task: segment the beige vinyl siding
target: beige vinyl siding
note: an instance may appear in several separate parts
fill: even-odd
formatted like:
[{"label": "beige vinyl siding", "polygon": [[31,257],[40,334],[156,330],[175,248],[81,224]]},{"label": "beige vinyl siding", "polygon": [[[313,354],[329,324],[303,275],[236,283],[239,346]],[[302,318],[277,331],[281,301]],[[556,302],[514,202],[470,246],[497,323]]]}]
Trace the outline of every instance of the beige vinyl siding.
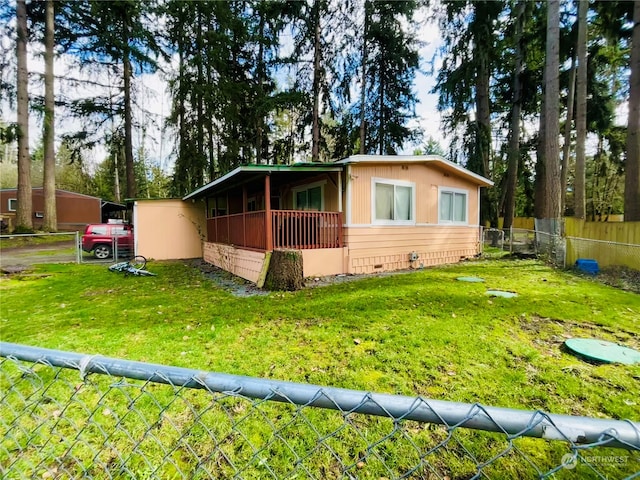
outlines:
[{"label": "beige vinyl siding", "polygon": [[[457,262],[461,259],[474,256],[479,253],[479,227],[443,226],[410,226],[396,227],[382,226],[380,227],[356,227],[348,228],[345,234],[349,252],[349,273],[355,274],[430,266],[440,264]],[[410,255],[414,251],[418,257],[416,261],[410,263]]]},{"label": "beige vinyl siding", "polygon": [[468,225],[476,225],[478,221],[478,188],[477,184],[458,177],[451,173],[440,170],[435,165],[416,164],[408,163],[403,165],[367,164],[356,164],[351,166],[351,177],[347,180],[351,182],[351,225],[370,225],[372,221],[372,178],[395,180],[415,183],[416,212],[415,217],[416,224],[438,224],[438,195],[439,187],[449,187],[468,191]]},{"label": "beige vinyl siding", "polygon": [[136,253],[157,260],[196,258],[203,256],[202,245],[206,231],[205,211],[202,204],[194,204],[177,199],[164,199],[162,200],[136,200],[134,204],[134,231],[136,246]]}]

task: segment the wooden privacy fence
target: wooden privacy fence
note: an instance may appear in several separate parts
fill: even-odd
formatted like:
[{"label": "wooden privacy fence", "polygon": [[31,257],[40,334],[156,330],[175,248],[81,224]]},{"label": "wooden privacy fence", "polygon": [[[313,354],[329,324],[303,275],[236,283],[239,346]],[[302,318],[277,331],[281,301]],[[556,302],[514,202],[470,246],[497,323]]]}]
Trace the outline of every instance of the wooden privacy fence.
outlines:
[{"label": "wooden privacy fence", "polygon": [[589,258],[597,260],[600,267],[613,266],[624,266],[635,269],[640,270],[640,222],[609,223],[605,222],[587,222],[583,220],[572,218],[565,218],[566,251],[566,265],[573,265],[578,258]]},{"label": "wooden privacy fence", "polygon": [[565,217],[565,236],[571,237],[636,245],[640,245],[640,222],[589,222],[575,218],[569,217]]}]

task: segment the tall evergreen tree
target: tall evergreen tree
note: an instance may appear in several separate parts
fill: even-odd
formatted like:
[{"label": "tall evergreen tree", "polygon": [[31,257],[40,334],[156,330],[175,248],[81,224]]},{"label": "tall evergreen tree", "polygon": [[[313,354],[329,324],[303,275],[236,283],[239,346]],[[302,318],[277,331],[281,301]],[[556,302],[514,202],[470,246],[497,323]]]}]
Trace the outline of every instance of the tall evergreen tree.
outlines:
[{"label": "tall evergreen tree", "polygon": [[514,52],[515,62],[513,76],[511,120],[509,136],[507,182],[505,196],[505,207],[503,227],[506,230],[512,226],[513,219],[515,215],[516,195],[518,175],[518,168],[520,161],[520,130],[522,106],[522,74],[524,59],[524,51],[523,33],[525,18],[526,4],[525,0],[519,0],[515,8],[514,29]]},{"label": "tall evergreen tree", "polygon": [[45,13],[45,77],[44,81],[45,87],[44,117],[43,126],[44,158],[44,170],[43,193],[44,201],[43,230],[56,233],[57,227],[55,166],[54,129],[54,68],[54,21],[55,13],[53,0],[46,0]]},{"label": "tall evergreen tree", "polygon": [[625,221],[640,221],[640,2],[636,1],[634,5],[633,16],[633,31],[631,45],[632,49],[630,67],[628,117],[626,151],[627,149],[625,180],[624,213]]},{"label": "tall evergreen tree", "polygon": [[576,161],[574,187],[575,194],[574,199],[575,216],[580,219],[584,219],[586,206],[585,199],[585,174],[586,154],[585,150],[587,130],[587,73],[588,69],[587,60],[587,47],[588,37],[587,32],[588,28],[587,23],[587,18],[589,6],[589,0],[579,0],[578,9],[577,69],[576,102]]},{"label": "tall evergreen tree", "polygon": [[[544,214],[546,219],[559,220],[561,216],[560,205],[560,169],[558,139],[559,135],[559,108],[558,104],[559,92],[559,64],[560,30],[559,0],[549,0],[547,14],[547,28],[545,64],[545,132],[544,138],[545,148],[545,185],[546,207]],[[554,222],[549,233],[559,234],[559,224]]]},{"label": "tall evergreen tree", "polygon": [[17,73],[16,81],[17,99],[18,173],[16,223],[15,229],[23,232],[33,230],[32,211],[32,189],[30,171],[31,164],[29,152],[29,103],[27,57],[27,46],[29,37],[28,30],[26,0],[16,0],[16,12],[17,34],[16,39]]},{"label": "tall evergreen tree", "polygon": [[[491,144],[492,137],[491,112],[492,98],[490,87],[490,79],[495,69],[499,51],[496,44],[495,26],[504,8],[504,3],[500,1],[468,1],[448,0],[442,2],[444,10],[440,13],[439,24],[445,36],[443,51],[443,65],[438,74],[435,90],[439,95],[439,108],[441,112],[448,112],[443,115],[444,130],[455,138],[451,148],[454,152],[454,158],[461,153],[466,159],[466,167],[488,178],[493,178]],[[493,193],[483,190],[481,200],[481,223],[490,220],[497,227],[497,204]],[[458,138],[462,138],[462,145],[457,145]]]},{"label": "tall evergreen tree", "polygon": [[[91,144],[102,140],[97,137],[98,131],[108,119],[115,119],[123,124],[126,174],[127,197],[136,196],[136,183],[134,171],[133,142],[133,108],[134,96],[132,83],[136,71],[152,72],[157,68],[157,57],[160,52],[153,29],[157,22],[153,21],[154,10],[152,1],[121,0],[116,2],[91,1],[84,2],[65,2],[60,5],[64,21],[60,42],[63,48],[76,59],[79,68],[91,71],[101,77],[115,78],[115,88],[110,88],[106,96],[76,99],[71,102],[70,108],[74,114],[85,119],[85,130],[76,135]],[[90,127],[90,121],[94,126],[94,131]]]},{"label": "tall evergreen tree", "polygon": [[366,140],[365,151],[370,152],[375,151],[379,154],[395,154],[407,140],[415,139],[415,133],[407,127],[408,121],[415,117],[416,94],[413,90],[413,82],[419,63],[418,46],[414,30],[414,15],[418,7],[417,2],[382,1],[372,2],[366,11],[368,28],[366,41],[367,51],[365,67],[367,82],[363,87],[367,90],[366,108],[369,128]]}]

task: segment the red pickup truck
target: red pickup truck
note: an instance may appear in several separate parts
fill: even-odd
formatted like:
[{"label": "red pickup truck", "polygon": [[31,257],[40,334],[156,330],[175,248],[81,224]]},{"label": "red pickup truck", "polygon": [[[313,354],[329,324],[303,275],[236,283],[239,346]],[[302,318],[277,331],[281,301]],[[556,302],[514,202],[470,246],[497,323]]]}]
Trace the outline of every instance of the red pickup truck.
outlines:
[{"label": "red pickup truck", "polygon": [[82,249],[86,252],[93,252],[94,256],[99,259],[105,259],[111,257],[113,253],[114,245],[117,249],[118,256],[131,255],[134,247],[134,239],[132,225],[121,223],[108,223],[106,224],[90,224],[86,226],[82,239]]}]

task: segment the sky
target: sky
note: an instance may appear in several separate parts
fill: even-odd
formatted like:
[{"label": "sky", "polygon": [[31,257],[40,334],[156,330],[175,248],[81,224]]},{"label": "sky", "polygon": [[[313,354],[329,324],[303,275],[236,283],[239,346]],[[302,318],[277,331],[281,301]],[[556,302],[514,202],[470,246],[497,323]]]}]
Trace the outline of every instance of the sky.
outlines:
[{"label": "sky", "polygon": [[[134,112],[137,121],[146,126],[144,137],[140,129],[134,133],[134,149],[144,142],[148,160],[154,165],[159,166],[168,173],[172,173],[173,163],[173,141],[170,134],[163,132],[163,120],[170,110],[170,97],[167,90],[167,83],[162,72],[138,74],[135,83],[135,88],[139,89],[137,99],[148,113]],[[440,131],[440,115],[437,109],[437,96],[431,92],[435,83],[434,77],[426,74],[435,53],[441,42],[437,26],[430,24],[422,28],[417,34],[422,45],[420,51],[421,67],[415,78],[415,90],[418,100],[416,107],[417,118],[410,123],[410,127],[415,127],[423,132],[425,142],[430,136],[446,148],[446,143]],[[35,51],[37,45],[29,44],[28,66],[30,73],[29,95],[43,95],[43,84],[38,79],[45,69],[40,51]],[[80,121],[57,114],[55,121],[55,130],[58,143],[62,134],[80,130],[82,126]],[[89,87],[65,88],[56,80],[55,85],[55,98],[89,96],[93,93]],[[42,137],[42,120],[40,115],[30,113],[30,146],[33,151]],[[4,123],[16,122],[16,113],[14,107],[8,103],[6,98],[0,98],[0,117]],[[70,59],[63,56],[57,56],[54,65],[55,76],[64,76],[72,72]],[[104,159],[107,153],[104,147],[99,146],[84,155],[90,167],[94,167]],[[11,53],[13,40],[3,33],[0,37],[0,41],[5,50]],[[407,146],[401,153],[411,154],[416,145]],[[73,71],[74,76],[82,78],[83,74]],[[104,83],[108,83],[108,79],[104,79]]]}]

